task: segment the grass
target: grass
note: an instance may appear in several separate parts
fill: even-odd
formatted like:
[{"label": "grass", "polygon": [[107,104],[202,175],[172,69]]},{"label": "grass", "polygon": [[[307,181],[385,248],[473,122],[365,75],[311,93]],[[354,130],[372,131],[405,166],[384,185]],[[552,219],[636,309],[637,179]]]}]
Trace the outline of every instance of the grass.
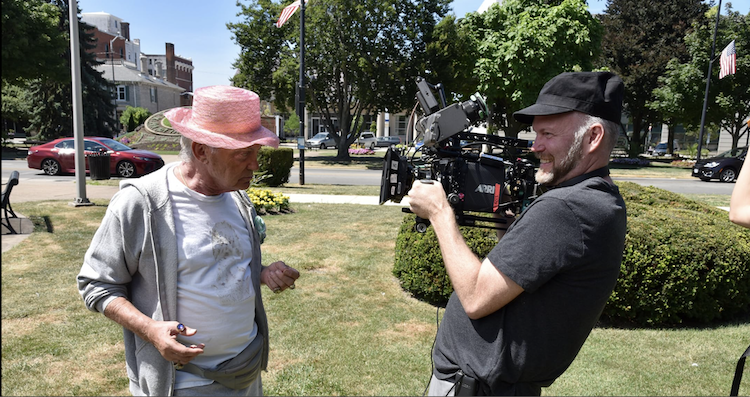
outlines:
[{"label": "grass", "polygon": [[[396,233],[404,215],[395,207],[318,204],[296,204],[296,213],[265,217],[269,232],[263,247],[264,263],[282,259],[303,273],[295,290],[276,295],[263,288],[264,299],[271,326],[271,351],[268,372],[262,376],[266,395],[421,395],[430,373],[430,350],[436,330],[436,309],[405,294],[392,274]],[[106,208],[107,201],[94,200],[95,206],[72,208],[65,202],[30,202],[14,204],[14,209],[35,221],[36,231],[2,257],[2,395],[128,395],[121,329],[102,315],[86,311],[74,283],[85,252]],[[571,368],[542,394],[546,395],[727,395],[737,359],[750,342],[750,321],[705,328],[643,329],[595,328]],[[747,369],[741,393],[749,390]],[[45,224],[50,223],[53,233],[48,232]]]}]

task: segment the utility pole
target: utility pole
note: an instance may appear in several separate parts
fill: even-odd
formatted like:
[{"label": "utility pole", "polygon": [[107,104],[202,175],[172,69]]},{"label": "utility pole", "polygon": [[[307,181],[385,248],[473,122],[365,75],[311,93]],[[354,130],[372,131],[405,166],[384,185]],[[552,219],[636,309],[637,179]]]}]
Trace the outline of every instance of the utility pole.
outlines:
[{"label": "utility pole", "polygon": [[698,142],[697,154],[696,161],[699,161],[701,157],[702,143],[704,134],[706,113],[707,111],[707,104],[709,96],[709,90],[712,71],[712,66],[715,55],[715,50],[716,38],[718,27],[721,8],[721,0],[719,0],[718,4],[715,28],[713,36],[713,41],[709,63],[708,71],[706,81],[706,86],[701,118],[700,131]]},{"label": "utility pole", "polygon": [[70,43],[71,55],[72,93],[73,124],[75,153],[75,170],[77,189],[77,197],[70,205],[77,207],[94,205],[86,198],[86,185],[83,120],[82,109],[81,61],[80,61],[77,7],[77,0],[70,0],[69,6]]},{"label": "utility pole", "polygon": [[[300,0],[300,60],[299,83],[297,89],[297,112],[300,122],[300,136],[305,138],[305,87],[304,64],[304,59],[305,46],[304,42],[305,30],[305,6],[306,0]],[[299,161],[300,159],[299,176],[299,181],[300,185],[304,185],[304,147],[300,151]]]},{"label": "utility pole", "polygon": [[[113,129],[118,129],[117,110],[117,94],[118,96],[116,81],[115,77],[114,58],[114,51],[113,44],[116,39],[121,37],[119,31],[118,31],[117,35],[110,41],[110,45],[109,50],[112,69],[112,81],[114,88],[114,93],[113,97],[114,105],[114,124]],[[113,131],[117,136],[118,131]]]}]

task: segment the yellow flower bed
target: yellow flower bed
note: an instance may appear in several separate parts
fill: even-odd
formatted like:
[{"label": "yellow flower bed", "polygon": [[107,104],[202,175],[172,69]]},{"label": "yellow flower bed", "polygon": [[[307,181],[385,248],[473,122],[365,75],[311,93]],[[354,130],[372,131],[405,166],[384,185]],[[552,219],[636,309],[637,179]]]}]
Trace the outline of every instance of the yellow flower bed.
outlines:
[{"label": "yellow flower bed", "polygon": [[246,190],[246,191],[257,212],[261,214],[286,212],[290,210],[289,201],[289,197],[279,192],[273,192],[269,190],[251,187]]}]

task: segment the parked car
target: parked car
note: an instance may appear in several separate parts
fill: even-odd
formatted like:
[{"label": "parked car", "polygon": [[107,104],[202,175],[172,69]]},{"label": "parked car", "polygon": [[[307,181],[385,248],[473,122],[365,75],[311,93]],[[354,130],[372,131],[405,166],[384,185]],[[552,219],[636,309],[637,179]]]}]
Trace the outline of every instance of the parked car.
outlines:
[{"label": "parked car", "polygon": [[[650,154],[658,156],[663,156],[669,153],[667,152],[668,146],[666,142],[663,142],[656,145],[656,146]],[[673,153],[679,150],[679,145],[677,142],[673,142]]]},{"label": "parked car", "polygon": [[735,182],[737,178],[748,153],[748,147],[741,147],[724,152],[714,157],[706,159],[702,159],[695,164],[692,173],[692,177],[697,177],[704,181],[708,181],[712,179],[718,179],[723,182]]},{"label": "parked car", "polygon": [[396,145],[400,144],[400,138],[396,136],[384,136],[380,137],[377,137],[376,144],[377,147],[389,147],[392,145]]},{"label": "parked car", "polygon": [[[145,175],[162,167],[165,163],[160,156],[150,151],[133,149],[111,138],[99,137],[84,137],[84,150],[86,171],[89,172],[89,155],[105,152],[109,154],[110,168],[110,174],[126,178]],[[29,168],[42,170],[49,175],[57,175],[63,173],[75,173],[75,153],[74,138],[60,138],[44,144],[30,147],[28,151],[27,162]]]},{"label": "parked car", "polygon": [[307,140],[305,144],[307,148],[314,148],[325,149],[329,147],[335,148],[337,147],[336,142],[330,133],[326,132],[322,132],[317,134],[308,140]]},{"label": "parked car", "polygon": [[362,145],[367,148],[372,149],[374,149],[377,143],[377,139],[374,133],[369,131],[364,131],[366,132],[362,132],[357,140],[357,143]]}]

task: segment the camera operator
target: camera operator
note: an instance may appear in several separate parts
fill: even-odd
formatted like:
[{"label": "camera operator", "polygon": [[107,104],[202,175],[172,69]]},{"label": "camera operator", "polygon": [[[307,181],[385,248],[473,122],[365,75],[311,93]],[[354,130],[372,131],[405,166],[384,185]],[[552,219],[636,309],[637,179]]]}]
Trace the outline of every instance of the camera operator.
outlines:
[{"label": "camera operator", "polygon": [[475,256],[462,238],[452,209],[440,184],[415,182],[409,192],[411,210],[417,215],[430,221],[435,231],[454,291],[447,305],[432,354],[434,367],[428,395],[538,395],[569,367],[596,323],[614,287],[620,268],[626,231],[626,208],[618,189],[610,178],[607,166],[619,133],[624,85],[620,77],[608,72],[561,73],[544,85],[535,104],[514,114],[515,120],[532,125],[537,135],[532,150],[541,162],[535,180],[551,188],[531,204],[518,218],[486,258],[481,260]]}]

